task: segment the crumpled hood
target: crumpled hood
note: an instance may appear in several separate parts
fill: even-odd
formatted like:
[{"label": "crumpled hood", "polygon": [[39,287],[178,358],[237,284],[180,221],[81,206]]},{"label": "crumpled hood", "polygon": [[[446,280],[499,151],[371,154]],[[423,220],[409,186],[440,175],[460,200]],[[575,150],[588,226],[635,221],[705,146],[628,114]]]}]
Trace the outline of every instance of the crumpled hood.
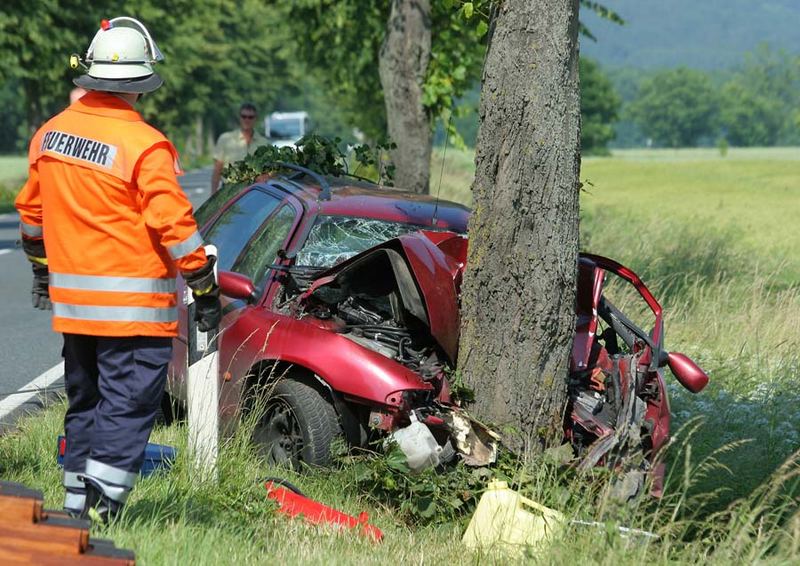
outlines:
[{"label": "crumpled hood", "polygon": [[466,258],[467,238],[452,232],[438,232],[423,230],[388,240],[353,257],[321,273],[307,290],[298,299],[299,303],[326,287],[352,287],[374,275],[370,268],[374,259],[383,255],[392,271],[405,308],[428,327],[431,335],[454,364],[457,358],[460,323],[458,296]]}]

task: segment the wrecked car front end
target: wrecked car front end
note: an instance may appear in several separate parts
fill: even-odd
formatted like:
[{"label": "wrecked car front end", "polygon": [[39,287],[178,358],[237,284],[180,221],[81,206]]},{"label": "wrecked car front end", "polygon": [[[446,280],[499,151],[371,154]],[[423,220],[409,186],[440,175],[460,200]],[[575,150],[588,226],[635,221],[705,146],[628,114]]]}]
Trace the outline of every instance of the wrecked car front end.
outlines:
[{"label": "wrecked car front end", "polygon": [[[289,302],[288,311],[293,319],[317,326],[382,359],[408,378],[404,385],[379,398],[364,393],[349,397],[370,405],[366,425],[372,430],[393,438],[405,453],[413,470],[444,463],[458,456],[469,465],[484,466],[495,461],[499,436],[464,412],[452,394],[448,378],[454,371],[458,352],[460,284],[466,260],[467,238],[454,233],[421,230],[394,237],[319,273]],[[568,385],[569,399],[563,436],[575,455],[569,463],[583,470],[601,465],[621,472],[630,479],[630,491],[640,491],[647,477],[655,478],[653,492],[659,492],[662,469],[655,458],[669,438],[670,412],[662,368],[669,366],[680,382],[696,393],[708,382],[704,373],[684,355],[664,351],[661,307],[639,278],[630,270],[607,258],[585,254],[580,256],[576,309],[577,318]],[[655,316],[654,325],[647,333],[629,320],[606,296],[605,280],[609,273],[632,285]]]},{"label": "wrecked car front end", "polygon": [[377,353],[418,377],[417,387],[394,391],[385,399],[375,399],[368,418],[368,427],[393,437],[407,454],[412,467],[434,465],[448,461],[458,454],[468,463],[485,466],[495,460],[497,436],[472,419],[454,403],[447,378],[454,368],[457,356],[459,327],[458,296],[466,253],[467,238],[451,232],[418,231],[399,236],[348,259],[323,272],[291,302],[290,311],[294,318],[316,325],[323,325],[329,330],[371,352]]},{"label": "wrecked car front end", "polygon": [[[644,487],[647,479],[651,480],[651,494],[658,496],[662,489],[664,466],[657,458],[669,440],[670,409],[663,368],[668,366],[678,381],[693,393],[699,393],[709,381],[707,375],[685,355],[664,350],[664,326],[661,306],[641,280],[633,271],[610,259],[598,255],[582,254],[579,260],[576,331],[571,357],[571,369],[568,382],[568,405],[564,427],[565,438],[572,446],[575,458],[570,462],[583,471],[600,465],[619,473],[615,496],[624,500],[636,497]],[[609,275],[630,286],[644,303],[652,318],[652,326],[646,331],[615,306],[608,294]]]}]

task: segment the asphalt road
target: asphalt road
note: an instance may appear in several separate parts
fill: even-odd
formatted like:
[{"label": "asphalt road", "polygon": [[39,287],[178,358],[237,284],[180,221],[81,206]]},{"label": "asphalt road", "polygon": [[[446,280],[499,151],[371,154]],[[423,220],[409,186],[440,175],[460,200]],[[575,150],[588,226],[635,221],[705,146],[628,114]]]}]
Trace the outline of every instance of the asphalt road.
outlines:
[{"label": "asphalt road", "polygon": [[[0,218],[0,401],[22,388],[38,376],[61,361],[62,337],[51,330],[50,313],[32,308],[30,295],[31,279],[31,268],[24,254],[16,245],[19,235],[19,217],[15,214],[2,214]],[[209,195],[211,168],[206,168],[187,173],[178,179],[196,209]]]}]

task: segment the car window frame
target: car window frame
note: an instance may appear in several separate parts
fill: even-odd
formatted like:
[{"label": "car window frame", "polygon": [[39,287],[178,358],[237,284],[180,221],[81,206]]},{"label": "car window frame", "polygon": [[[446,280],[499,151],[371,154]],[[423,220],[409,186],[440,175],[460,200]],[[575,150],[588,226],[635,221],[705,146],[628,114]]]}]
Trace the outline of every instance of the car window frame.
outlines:
[{"label": "car window frame", "polygon": [[[202,237],[206,243],[211,243],[206,240],[208,232],[214,228],[225,213],[245,196],[254,192],[265,194],[276,199],[277,203],[272,212],[266,216],[265,220],[258,224],[253,232],[250,236],[244,243],[232,262],[231,267],[236,264],[242,254],[251,244],[253,237],[258,233],[265,222],[278,210],[282,207],[286,195],[259,184],[248,187],[248,189],[242,192],[235,198],[229,201],[225,207],[215,215],[213,221],[210,220],[201,232]],[[225,270],[230,271],[230,269]]]},{"label": "car window frame", "polygon": [[[294,242],[304,221],[307,217],[307,208],[304,202],[292,194],[291,190],[273,180],[263,185],[258,186],[262,191],[273,195],[280,199],[279,205],[267,216],[250,237],[231,266],[234,266],[241,261],[245,253],[252,245],[255,238],[261,231],[266,223],[270,221],[284,206],[288,205],[292,207],[295,213],[295,218],[284,241],[286,249],[293,247]],[[270,300],[271,290],[275,288],[274,284],[276,269],[269,269],[263,287],[255,288],[259,297],[255,304],[260,305]],[[283,263],[288,260],[281,260],[277,263]],[[252,282],[255,286],[258,282]]]},{"label": "car window frame", "polygon": [[[263,231],[268,223],[272,221],[284,208],[289,207],[294,214],[293,218],[283,242],[284,245],[280,249],[285,250],[286,242],[290,241],[298,225],[301,214],[289,199],[283,199],[276,208],[264,221],[253,234],[234,261],[230,271],[235,272],[250,278],[250,276],[241,272],[236,269],[244,261],[247,254],[254,244],[256,239]],[[252,281],[254,285],[258,285],[259,281]],[[276,260],[280,257],[276,254]],[[265,276],[265,281],[268,277],[269,276]]]},{"label": "car window frame", "polygon": [[252,189],[253,185],[242,185],[238,187],[238,192],[234,192],[227,200],[221,201],[221,205],[202,223],[198,222],[196,216],[198,211],[206,205],[211,203],[212,199],[221,198],[220,195],[228,189],[225,186],[214,192],[193,212],[198,229],[202,235],[215,224],[218,217],[222,214],[240,198]]}]

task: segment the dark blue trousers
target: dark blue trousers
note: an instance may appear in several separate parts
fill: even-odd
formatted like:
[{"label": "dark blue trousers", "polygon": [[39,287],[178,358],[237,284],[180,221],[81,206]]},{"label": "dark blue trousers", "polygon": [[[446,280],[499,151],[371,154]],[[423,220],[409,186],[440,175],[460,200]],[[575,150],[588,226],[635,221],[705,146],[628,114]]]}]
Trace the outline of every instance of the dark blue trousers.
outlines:
[{"label": "dark blue trousers", "polygon": [[112,471],[138,473],[144,458],[144,450],[149,438],[163,393],[172,349],[172,339],[159,337],[99,337],[64,333],[64,349],[66,390],[69,404],[65,419],[66,451],[64,461],[65,472],[81,474],[85,471],[87,459],[102,463]]}]

